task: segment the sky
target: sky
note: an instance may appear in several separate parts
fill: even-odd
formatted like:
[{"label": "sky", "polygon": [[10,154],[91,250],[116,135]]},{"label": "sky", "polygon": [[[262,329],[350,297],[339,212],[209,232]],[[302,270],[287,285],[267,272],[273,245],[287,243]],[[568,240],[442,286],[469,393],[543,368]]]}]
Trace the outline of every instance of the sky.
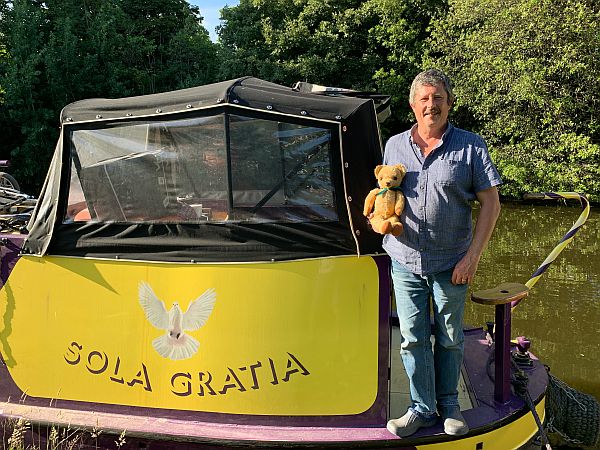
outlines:
[{"label": "sky", "polygon": [[236,6],[239,2],[239,0],[188,0],[190,4],[198,6],[200,9],[201,14],[204,18],[203,24],[209,32],[211,39],[214,43],[217,39],[217,35],[214,29],[219,25],[220,11],[224,6]]}]

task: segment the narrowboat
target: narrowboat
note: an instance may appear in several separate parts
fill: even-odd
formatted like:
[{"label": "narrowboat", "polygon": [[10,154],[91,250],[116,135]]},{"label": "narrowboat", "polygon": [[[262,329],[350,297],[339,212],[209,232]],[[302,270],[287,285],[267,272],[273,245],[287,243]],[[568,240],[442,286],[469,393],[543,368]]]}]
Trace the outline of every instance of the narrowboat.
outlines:
[{"label": "narrowboat", "polygon": [[117,99],[89,99],[67,105],[60,114],[60,134],[48,174],[27,226],[2,232],[0,414],[6,421],[21,418],[31,425],[68,427],[116,438],[123,435],[131,448],[277,448],[518,449],[537,437],[543,424],[548,374],[525,340],[512,341],[510,323],[511,304],[527,295],[528,287],[514,282],[475,293],[472,299],[496,309],[496,324],[465,330],[465,355],[461,384],[461,408],[471,431],[457,438],[444,434],[441,422],[402,439],[386,430],[387,421],[404,413],[410,401],[399,353],[400,338],[393,311],[388,258],[362,212],[364,198],[375,185],[373,170],[383,160],[379,123],[387,114],[388,96],[301,84],[289,88],[247,76],[239,79],[172,92]]}]

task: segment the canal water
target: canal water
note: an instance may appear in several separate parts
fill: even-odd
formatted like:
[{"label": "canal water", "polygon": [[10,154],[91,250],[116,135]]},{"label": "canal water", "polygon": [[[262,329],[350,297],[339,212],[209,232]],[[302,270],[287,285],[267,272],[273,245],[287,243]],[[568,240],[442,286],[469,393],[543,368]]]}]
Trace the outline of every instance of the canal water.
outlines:
[{"label": "canal water", "polygon": [[[592,395],[600,401],[600,208],[592,208],[588,221],[531,290],[530,294],[513,310],[512,323],[513,337],[523,335],[531,339],[533,353],[549,366],[552,373],[572,387]],[[500,218],[471,287],[472,291],[494,287],[502,282],[526,282],[580,215],[581,211],[577,201],[569,200],[558,203],[550,201],[546,204],[503,203]],[[465,324],[484,326],[486,321],[494,321],[493,307],[484,306],[468,301],[465,314]]]}]

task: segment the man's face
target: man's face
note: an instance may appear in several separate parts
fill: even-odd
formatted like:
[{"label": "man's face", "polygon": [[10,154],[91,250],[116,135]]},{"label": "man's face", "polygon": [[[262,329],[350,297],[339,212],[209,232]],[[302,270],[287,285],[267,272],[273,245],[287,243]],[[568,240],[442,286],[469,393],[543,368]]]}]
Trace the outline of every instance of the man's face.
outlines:
[{"label": "man's face", "polygon": [[423,126],[429,128],[436,128],[445,126],[448,119],[448,115],[450,108],[448,101],[448,96],[443,86],[422,85],[415,91],[414,100],[410,105],[416,117],[417,122],[419,126]]}]

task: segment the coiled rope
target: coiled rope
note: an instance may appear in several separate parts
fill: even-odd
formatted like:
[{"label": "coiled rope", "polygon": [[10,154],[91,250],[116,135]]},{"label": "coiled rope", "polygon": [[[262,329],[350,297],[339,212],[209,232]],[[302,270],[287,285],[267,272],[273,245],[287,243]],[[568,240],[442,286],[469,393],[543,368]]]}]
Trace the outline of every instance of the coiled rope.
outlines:
[{"label": "coiled rope", "polygon": [[[587,220],[590,213],[590,206],[588,201],[584,194],[572,192],[549,192],[545,193],[536,193],[526,194],[523,198],[540,200],[547,199],[557,200],[562,199],[578,199],[582,206],[582,212],[577,220],[536,270],[529,280],[524,284],[531,289],[535,285],[542,275],[555,260],[564,249],[573,239],[575,235]],[[512,308],[514,308],[519,304],[521,299],[512,303]]]},{"label": "coiled rope", "polygon": [[515,394],[519,396],[525,403],[530,410],[533,416],[539,431],[540,440],[540,447],[549,450],[553,450],[550,444],[543,424],[536,410],[535,405],[527,387],[528,386],[529,378],[525,372],[519,368],[515,361],[511,358],[512,365],[515,370],[512,376],[511,382],[514,388]]},{"label": "coiled rope", "polygon": [[[513,368],[513,372],[511,375],[511,383],[513,386],[515,394],[521,398],[532,414],[539,431],[540,447],[548,450],[552,450],[545,428],[538,414],[531,396],[528,390],[529,377],[516,363],[511,357],[511,364]],[[486,373],[493,384],[496,380],[491,366],[495,363],[495,343],[492,342],[486,365]],[[556,431],[555,427],[547,431]],[[563,437],[565,436],[561,433]]]}]

